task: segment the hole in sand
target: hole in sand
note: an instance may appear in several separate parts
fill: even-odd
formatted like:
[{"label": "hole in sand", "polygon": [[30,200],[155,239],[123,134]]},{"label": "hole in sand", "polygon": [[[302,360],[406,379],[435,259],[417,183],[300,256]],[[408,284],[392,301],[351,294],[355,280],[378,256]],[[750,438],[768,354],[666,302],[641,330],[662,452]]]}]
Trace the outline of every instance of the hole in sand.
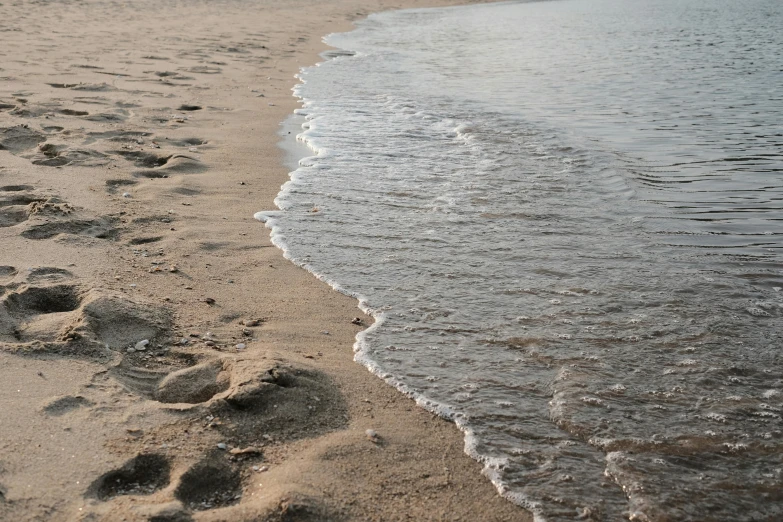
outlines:
[{"label": "hole in sand", "polygon": [[143,178],[152,179],[159,179],[168,178],[169,175],[163,172],[151,171],[139,171],[133,173],[134,176]]},{"label": "hole in sand", "polygon": [[170,464],[164,456],[157,454],[142,454],[135,457],[123,465],[120,469],[109,472],[97,479],[91,486],[88,491],[93,495],[104,501],[121,495],[148,495],[167,485],[170,479]]},{"label": "hole in sand", "polygon": [[174,219],[173,215],[167,214],[163,214],[161,215],[153,215],[136,218],[132,219],[132,223],[137,224],[162,223],[171,223]]},{"label": "hole in sand", "polygon": [[71,116],[86,116],[90,114],[86,111],[82,111],[70,109],[64,109],[59,111],[60,113],[61,114]]},{"label": "hole in sand", "polygon": [[195,111],[203,109],[201,108],[203,107],[197,105],[193,105],[183,104],[178,107],[178,110],[183,111]]},{"label": "hole in sand", "polygon": [[152,243],[157,242],[164,238],[161,236],[156,236],[152,237],[146,237],[134,238],[129,241],[129,245],[140,245]]},{"label": "hole in sand", "polygon": [[113,193],[120,187],[136,185],[138,182],[134,180],[118,179],[112,179],[106,181],[107,191]]},{"label": "hole in sand", "polygon": [[143,177],[151,179],[168,177],[173,174],[186,174],[202,172],[208,168],[205,165],[196,159],[180,154],[174,154],[168,158],[164,168],[152,168],[148,170],[144,170],[136,171],[131,174],[135,177]]},{"label": "hole in sand", "polygon": [[21,195],[12,195],[8,197],[4,198],[0,197],[0,207],[11,206],[22,206],[27,205],[34,202],[40,202],[46,200],[43,198],[37,197],[27,194]]},{"label": "hole in sand", "polygon": [[80,235],[102,239],[108,239],[113,238],[116,234],[116,230],[114,227],[114,220],[110,218],[101,218],[93,220],[78,220],[58,222],[51,222],[30,227],[28,230],[23,231],[20,235],[25,238],[38,240],[51,238],[60,234],[67,234]]},{"label": "hole in sand", "polygon": [[26,221],[29,216],[29,214],[26,208],[16,208],[10,207],[0,211],[0,228],[10,227]]},{"label": "hole in sand", "polygon": [[179,187],[177,188],[172,189],[172,192],[175,193],[188,196],[194,196],[200,194],[201,190],[182,187]]},{"label": "hole in sand", "polygon": [[136,166],[150,168],[160,167],[166,164],[173,155],[161,156],[151,153],[136,151],[114,151],[113,153],[122,156],[127,159],[133,161]]},{"label": "hole in sand", "polygon": [[198,511],[211,509],[236,503],[241,495],[241,480],[238,471],[223,460],[221,455],[214,454],[210,458],[195,465],[182,476],[180,483],[175,491],[175,496],[189,508]]},{"label": "hole in sand", "polygon": [[205,145],[208,143],[206,140],[192,137],[193,138],[188,138],[180,140],[168,140],[168,144],[180,147],[185,147],[200,146]]},{"label": "hole in sand", "polygon": [[75,286],[64,285],[44,287],[30,287],[23,291],[9,295],[5,303],[11,315],[24,316],[57,313],[72,311],[79,307],[81,300],[78,290]]},{"label": "hole in sand", "polygon": [[199,244],[199,249],[206,251],[216,251],[230,246],[230,243],[226,242],[203,242]]},{"label": "hole in sand", "polygon": [[36,281],[44,279],[64,279],[73,277],[73,274],[69,271],[65,269],[54,267],[37,267],[28,270],[28,281]]},{"label": "hole in sand", "polygon": [[88,116],[84,118],[90,121],[101,122],[120,122],[126,120],[127,116],[123,114],[107,113],[100,113]]},{"label": "hole in sand", "polygon": [[146,132],[132,131],[108,131],[104,132],[93,132],[89,133],[90,139],[105,139],[111,141],[115,141],[119,142],[137,140],[143,137],[149,136],[150,134]]},{"label": "hole in sand", "polygon": [[9,185],[1,187],[0,186],[0,191],[9,192],[15,192],[29,190],[33,190],[31,189],[35,188],[29,185]]},{"label": "hole in sand", "polygon": [[189,68],[183,69],[189,72],[203,74],[218,74],[222,72],[222,68],[218,67],[206,65],[201,66],[193,66]]},{"label": "hole in sand", "polygon": [[68,158],[64,156],[48,156],[44,158],[32,160],[31,163],[35,165],[55,167],[60,166],[66,165],[70,162]]},{"label": "hole in sand", "polygon": [[83,396],[64,396],[62,397],[58,397],[45,404],[42,409],[47,415],[56,416],[60,416],[76,409],[93,405],[94,404]]}]

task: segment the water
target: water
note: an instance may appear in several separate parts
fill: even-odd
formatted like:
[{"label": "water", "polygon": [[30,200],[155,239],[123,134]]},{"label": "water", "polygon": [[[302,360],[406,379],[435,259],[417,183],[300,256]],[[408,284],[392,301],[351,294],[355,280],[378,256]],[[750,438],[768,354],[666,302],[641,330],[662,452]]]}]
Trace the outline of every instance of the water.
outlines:
[{"label": "water", "polygon": [[286,256],[356,298],[378,321],[358,338],[356,359],[431,410],[455,420],[466,433],[466,448],[505,497],[532,510],[541,520],[779,520],[783,518],[783,361],[781,357],[783,302],[783,7],[778,0],[568,0],[393,12],[372,16],[352,32],[327,37],[334,50],[326,62],[305,70],[296,92],[304,101],[305,130],[300,136],[318,155],[303,160],[276,200],[281,211],[261,213]]}]

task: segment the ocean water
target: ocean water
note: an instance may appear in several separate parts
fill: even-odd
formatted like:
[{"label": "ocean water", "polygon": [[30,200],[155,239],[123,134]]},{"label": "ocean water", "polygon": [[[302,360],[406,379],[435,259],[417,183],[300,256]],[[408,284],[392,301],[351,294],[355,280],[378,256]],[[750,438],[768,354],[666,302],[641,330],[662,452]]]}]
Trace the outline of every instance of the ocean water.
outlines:
[{"label": "ocean water", "polygon": [[258,213],[287,257],[356,299],[377,321],[357,338],[356,359],[423,406],[455,421],[466,434],[466,451],[484,464],[484,472],[503,496],[533,511],[540,520],[783,520],[783,5],[777,0],[564,0],[390,12],[371,16],[350,33],[329,35],[326,62],[303,70],[295,94],[303,100],[301,139],[314,151],[291,176],[275,201],[279,209]]}]

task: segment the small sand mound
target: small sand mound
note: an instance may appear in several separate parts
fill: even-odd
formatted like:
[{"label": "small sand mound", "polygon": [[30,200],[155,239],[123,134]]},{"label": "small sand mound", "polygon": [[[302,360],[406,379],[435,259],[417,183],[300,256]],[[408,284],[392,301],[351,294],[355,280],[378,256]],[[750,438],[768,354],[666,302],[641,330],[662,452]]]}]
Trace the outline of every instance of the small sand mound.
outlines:
[{"label": "small sand mound", "polygon": [[229,388],[212,399],[207,405],[210,412],[223,420],[227,428],[223,432],[236,445],[251,445],[261,433],[273,433],[283,437],[297,439],[310,437],[344,427],[346,407],[342,397],[328,378],[322,373],[313,369],[294,366],[272,360],[226,359],[222,362],[226,370],[232,376]]},{"label": "small sand mound", "polygon": [[208,401],[215,395],[228,389],[230,382],[230,373],[224,370],[223,361],[212,361],[171,373],[160,382],[155,395],[155,399],[164,403],[185,403],[194,404]]}]

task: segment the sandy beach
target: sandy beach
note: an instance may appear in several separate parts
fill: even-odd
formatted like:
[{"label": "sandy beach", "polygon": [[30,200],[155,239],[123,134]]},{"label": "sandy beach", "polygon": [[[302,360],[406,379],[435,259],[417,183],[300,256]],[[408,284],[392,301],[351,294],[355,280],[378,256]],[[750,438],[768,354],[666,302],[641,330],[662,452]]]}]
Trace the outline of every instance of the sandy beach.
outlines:
[{"label": "sandy beach", "polygon": [[370,323],[350,300],[285,260],[253,213],[274,208],[272,201],[289,174],[277,145],[280,124],[298,105],[291,92],[298,68],[318,62],[323,34],[351,29],[351,22],[377,10],[457,4],[450,0],[357,1],[135,1],[89,0],[69,2],[38,0],[0,3],[0,359],[0,520],[169,521],[320,520],[531,520],[530,514],[500,497],[476,463],[463,454],[463,437],[455,426],[428,413],[352,361],[354,335]]}]

